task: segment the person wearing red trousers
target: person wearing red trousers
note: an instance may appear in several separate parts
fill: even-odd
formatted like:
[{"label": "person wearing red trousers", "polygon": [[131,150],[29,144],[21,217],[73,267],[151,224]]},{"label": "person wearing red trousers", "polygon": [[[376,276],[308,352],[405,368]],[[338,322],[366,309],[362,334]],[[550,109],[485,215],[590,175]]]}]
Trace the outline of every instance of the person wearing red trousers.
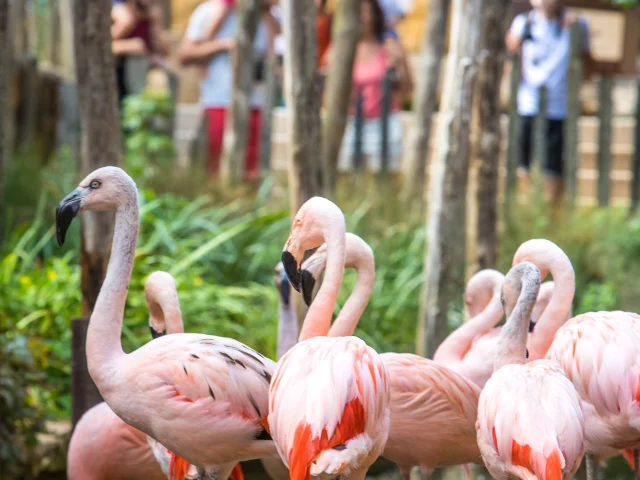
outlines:
[{"label": "person wearing red trousers", "polygon": [[[180,46],[179,55],[182,63],[206,66],[206,71],[202,76],[200,87],[200,101],[208,122],[209,160],[206,169],[215,176],[219,171],[222,152],[226,115],[231,103],[232,93],[232,63],[230,51],[233,47],[237,24],[237,15],[235,11],[235,0],[207,0],[196,8],[192,14],[184,37]],[[256,66],[255,85],[251,97],[251,109],[248,141],[244,172],[247,179],[256,178],[259,174],[259,162],[261,111],[264,93],[261,84],[262,62],[274,36],[273,23],[264,18],[259,24],[254,42]],[[264,0],[265,17],[269,15],[268,10],[274,0]]]}]

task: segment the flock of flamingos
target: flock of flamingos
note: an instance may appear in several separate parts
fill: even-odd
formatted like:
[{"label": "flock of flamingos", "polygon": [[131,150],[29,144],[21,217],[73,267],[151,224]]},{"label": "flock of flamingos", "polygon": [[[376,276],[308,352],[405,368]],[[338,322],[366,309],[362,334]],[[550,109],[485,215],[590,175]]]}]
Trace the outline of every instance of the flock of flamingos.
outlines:
[{"label": "flock of flamingos", "polygon": [[[139,229],[138,197],[135,182],[120,168],[106,167],[94,171],[60,202],[56,211],[57,240],[62,245],[69,225],[78,213],[89,210],[116,210],[116,222],[109,268],[89,324],[86,349],[89,371],[105,401],[86,412],[73,433],[68,456],[68,477],[73,480],[110,479],[242,479],[241,461],[260,459],[273,480],[341,477],[361,480],[380,454],[397,464],[406,479],[415,465],[426,479],[435,468],[455,465],[484,464],[495,479],[550,480],[571,479],[586,453],[588,477],[594,480],[600,460],[622,453],[637,474],[640,443],[640,315],[623,312],[593,312],[569,319],[576,281],[570,260],[559,247],[547,240],[531,240],[521,245],[506,276],[494,270],[482,270],[470,280],[464,299],[472,319],[450,335],[431,360],[411,354],[377,352],[352,335],[372,293],[374,278],[374,253],[362,239],[346,231],[344,215],[334,203],[318,196],[307,201],[296,214],[275,275],[280,297],[277,363],[235,339],[184,332],[175,281],[163,271],[149,276],[145,289],[153,340],[128,355],[121,347],[121,329]],[[357,269],[358,279],[354,290],[332,325],[332,316],[346,267]],[[296,315],[290,301],[290,286],[301,292],[309,308],[298,339]],[[324,279],[314,299],[314,285],[324,271]],[[305,251],[321,247],[304,262]],[[550,272],[555,282],[540,283]],[[505,326],[494,327],[505,314]]]}]

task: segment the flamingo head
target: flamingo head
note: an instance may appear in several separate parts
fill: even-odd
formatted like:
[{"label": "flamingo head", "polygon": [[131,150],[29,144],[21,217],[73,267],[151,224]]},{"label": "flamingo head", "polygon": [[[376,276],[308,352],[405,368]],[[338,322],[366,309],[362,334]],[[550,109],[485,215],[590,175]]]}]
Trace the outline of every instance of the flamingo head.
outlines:
[{"label": "flamingo head", "polygon": [[60,246],[64,244],[66,233],[72,221],[80,212],[88,210],[103,211],[116,209],[124,205],[137,202],[137,196],[136,185],[129,175],[121,169],[117,167],[108,166],[97,169],[80,182],[79,186],[65,197],[58,205],[56,211],[56,237]]},{"label": "flamingo head", "polygon": [[327,254],[326,243],[322,245],[303,263],[301,271],[301,287],[304,300],[307,306],[311,305],[313,298],[313,293],[316,283],[326,266]]},{"label": "flamingo head", "polygon": [[[531,262],[522,262],[511,268],[511,269],[505,277],[502,288],[501,299],[506,316],[510,317],[512,313],[518,306],[522,306],[526,312],[529,308],[532,311],[536,301],[540,285],[540,271],[536,265]],[[528,326],[531,327],[531,319]]]},{"label": "flamingo head", "polygon": [[285,244],[282,255],[283,267],[291,284],[299,293],[301,289],[301,265],[306,251],[319,247],[323,242],[328,241],[328,237],[344,238],[346,232],[344,215],[337,205],[324,197],[313,197],[304,203],[295,216],[290,234]]}]

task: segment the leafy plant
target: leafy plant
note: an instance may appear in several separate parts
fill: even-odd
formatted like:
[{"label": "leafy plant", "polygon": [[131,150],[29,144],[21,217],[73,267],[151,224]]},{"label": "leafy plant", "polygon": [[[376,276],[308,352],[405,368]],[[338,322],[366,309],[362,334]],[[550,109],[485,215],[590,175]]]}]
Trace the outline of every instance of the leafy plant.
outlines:
[{"label": "leafy plant", "polygon": [[170,96],[164,92],[159,92],[149,89],[145,89],[139,94],[127,96],[124,101],[123,118],[123,126],[126,132],[125,147],[125,161],[127,171],[135,178],[149,179],[163,169],[168,169],[172,167],[172,162],[175,154],[171,134],[175,106]]}]

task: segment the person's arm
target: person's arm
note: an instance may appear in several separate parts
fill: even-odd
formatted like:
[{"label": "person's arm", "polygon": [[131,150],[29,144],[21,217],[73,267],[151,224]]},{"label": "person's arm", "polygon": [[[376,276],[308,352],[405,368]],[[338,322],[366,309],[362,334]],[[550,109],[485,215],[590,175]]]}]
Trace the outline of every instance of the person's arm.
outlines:
[{"label": "person's arm", "polygon": [[148,54],[144,41],[138,37],[124,39],[116,40],[112,41],[112,51],[115,56],[128,55],[144,55]]},{"label": "person's arm", "polygon": [[397,82],[396,89],[401,92],[403,96],[410,96],[413,90],[413,76],[408,61],[408,56],[401,42],[393,39],[387,39],[385,42],[385,48],[386,48],[390,58],[390,64],[396,71],[396,76]]},{"label": "person's arm", "polygon": [[217,54],[230,50],[233,46],[234,42],[233,39],[220,39],[198,42],[190,38],[185,36],[182,41],[179,48],[179,59],[182,65],[186,65],[196,63],[201,63],[207,61]]},{"label": "person's arm", "polygon": [[170,45],[165,32],[163,24],[163,15],[162,11],[158,6],[154,5],[150,12],[151,36],[154,53],[157,53],[164,56],[168,55],[170,49]]},{"label": "person's arm", "polygon": [[273,15],[268,11],[262,14],[262,16],[265,23],[267,35],[267,53],[269,57],[275,54],[275,39],[279,33],[280,27],[277,21]]},{"label": "person's arm", "polygon": [[111,10],[112,25],[111,26],[111,34],[112,40],[119,40],[123,39],[133,31],[136,23],[136,17],[127,3],[121,3],[113,6]]},{"label": "person's arm", "polygon": [[527,15],[523,14],[519,14],[513,20],[511,26],[506,35],[505,40],[505,45],[508,52],[513,54],[518,53],[523,43],[530,35],[530,26]]},{"label": "person's arm", "polygon": [[203,39],[208,40],[212,39],[216,36],[228,15],[235,7],[235,0],[216,0],[213,6],[213,12],[212,17],[204,32]]}]

